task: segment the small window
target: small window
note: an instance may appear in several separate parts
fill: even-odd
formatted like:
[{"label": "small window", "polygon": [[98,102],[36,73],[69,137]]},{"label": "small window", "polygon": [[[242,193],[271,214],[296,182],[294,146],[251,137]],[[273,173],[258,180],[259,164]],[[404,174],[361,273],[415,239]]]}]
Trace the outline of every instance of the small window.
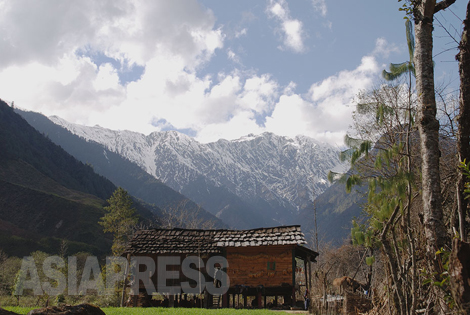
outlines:
[{"label": "small window", "polygon": [[267,270],[270,270],[274,271],[276,266],[276,263],[274,262],[267,262]]}]

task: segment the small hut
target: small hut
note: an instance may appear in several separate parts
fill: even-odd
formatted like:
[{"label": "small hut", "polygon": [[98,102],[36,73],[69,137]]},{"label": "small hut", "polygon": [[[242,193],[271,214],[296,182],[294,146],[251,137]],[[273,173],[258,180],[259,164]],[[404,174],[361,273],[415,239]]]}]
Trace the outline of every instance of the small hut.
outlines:
[{"label": "small hut", "polygon": [[[149,279],[154,285],[141,281],[138,286],[139,292],[134,292],[134,305],[139,302],[137,296],[151,296],[154,292],[168,295],[168,306],[183,306],[188,304],[183,290],[168,292],[167,287],[179,288],[186,283],[200,294],[204,294],[204,302],[199,304],[205,307],[235,307],[236,296],[238,300],[238,306],[266,307],[267,296],[275,297],[275,305],[279,296],[283,297],[284,303],[295,305],[296,271],[296,258],[303,260],[304,282],[308,289],[311,266],[318,254],[305,246],[305,237],[298,225],[244,230],[228,230],[224,229],[214,230],[180,229],[155,229],[138,231],[130,241],[123,255],[130,261],[137,257],[151,258],[159,272],[149,272]],[[227,265],[222,264],[218,266],[226,278],[221,282],[227,286],[219,296],[209,294],[196,278],[183,272],[182,263],[188,257],[196,257],[191,266],[207,284],[217,278],[213,273],[214,269],[208,266],[212,257],[224,257]],[[156,284],[163,281],[167,292],[161,292]],[[175,265],[158,267],[164,261],[172,261]],[[252,306],[247,303],[250,296]],[[240,294],[244,300],[240,303]],[[152,304],[147,301],[141,304]],[[170,277],[164,273],[171,273]],[[148,291],[151,286],[153,292]]]}]

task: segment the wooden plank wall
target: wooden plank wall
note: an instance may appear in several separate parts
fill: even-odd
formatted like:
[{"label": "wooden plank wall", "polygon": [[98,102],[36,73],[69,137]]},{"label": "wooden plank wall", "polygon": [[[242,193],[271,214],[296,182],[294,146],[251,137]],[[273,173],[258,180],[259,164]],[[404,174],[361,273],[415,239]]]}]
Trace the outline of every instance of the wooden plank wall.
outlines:
[{"label": "wooden plank wall", "polygon": [[[238,285],[255,286],[262,285],[265,287],[272,287],[281,286],[283,283],[292,285],[292,252],[295,246],[289,245],[284,246],[267,246],[245,247],[230,247],[226,248],[226,256],[229,264],[228,273],[230,280],[230,286]],[[275,262],[275,270],[268,270],[268,262]]]}]

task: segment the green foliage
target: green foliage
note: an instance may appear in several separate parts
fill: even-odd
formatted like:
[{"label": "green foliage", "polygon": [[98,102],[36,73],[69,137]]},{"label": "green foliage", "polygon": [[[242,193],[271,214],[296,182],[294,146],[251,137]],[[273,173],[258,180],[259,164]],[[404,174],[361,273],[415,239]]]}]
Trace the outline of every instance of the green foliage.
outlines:
[{"label": "green foliage", "polygon": [[[374,233],[374,230],[369,227],[367,227],[364,224],[360,225],[353,219],[353,226],[351,230],[351,238],[354,245],[363,246],[369,249],[372,254],[373,249],[378,246],[378,242]],[[375,261],[375,256],[366,257],[366,264],[371,267]]]},{"label": "green foliage", "polygon": [[23,292],[25,276],[23,270],[20,269],[16,274],[14,283],[12,289],[12,294],[16,296],[17,295],[19,295],[19,292]]},{"label": "green foliage", "polygon": [[[344,141],[348,148],[347,150],[340,152],[340,160],[344,162],[345,161],[349,161],[352,166],[363,157],[365,156],[367,157],[371,148],[371,141],[365,141],[348,136],[350,135],[345,135]],[[330,171],[327,176],[328,180],[331,182],[338,182],[344,184],[347,192],[350,193],[354,186],[362,184],[362,177],[357,174],[353,174],[347,173],[342,174]]]},{"label": "green foliage", "polygon": [[21,266],[21,259],[16,257],[7,257],[3,254],[0,254],[0,295],[11,295],[14,287],[15,282],[17,273]]},{"label": "green foliage", "polygon": [[372,266],[374,264],[375,260],[375,256],[369,256],[371,257],[366,257],[366,263],[368,266]]},{"label": "green foliage", "polygon": [[362,184],[362,179],[359,175],[355,174],[351,174],[345,173],[344,174],[338,173],[331,171],[330,170],[327,176],[327,177],[330,182],[338,182],[345,185],[346,192],[349,193],[351,192],[354,186],[358,186]]},{"label": "green foliage", "polygon": [[465,184],[465,188],[464,193],[468,195],[464,198],[466,199],[470,198],[470,162],[468,163],[467,164],[465,159],[462,163],[461,161],[459,167],[463,170],[463,174],[467,177],[467,181]]},{"label": "green foliage", "polygon": [[[414,55],[415,45],[412,24],[411,20],[407,18],[405,23],[406,29],[406,35],[407,43],[409,54],[409,61],[404,62],[397,64],[391,63],[389,67],[390,71],[383,70],[382,75],[386,81],[390,81],[394,80],[404,74],[410,73],[415,77]],[[408,12],[410,9],[405,2],[402,7],[404,11]]]},{"label": "green foliage", "polygon": [[107,201],[110,204],[104,208],[107,213],[100,219],[99,224],[103,226],[103,231],[113,233],[114,237],[112,248],[113,254],[117,256],[123,253],[127,241],[132,232],[133,227],[137,224],[138,220],[135,209],[132,206],[132,201],[128,193],[123,188],[119,187]]},{"label": "green foliage", "polygon": [[[25,315],[29,313],[31,311],[38,308],[39,307],[31,307],[13,306],[4,306],[6,304],[3,304],[3,307],[5,310],[19,314],[23,315],[23,314]],[[37,300],[36,298],[35,300]]]},{"label": "green foliage", "polygon": [[398,0],[398,2],[404,2],[400,8],[399,7],[399,11],[403,11],[404,12],[406,16],[404,18],[405,20],[409,20],[412,18],[413,14],[414,4],[415,0]]},{"label": "green foliage", "polygon": [[345,135],[344,142],[348,149],[341,152],[340,157],[341,162],[348,161],[353,165],[363,156],[368,156],[370,150],[372,145],[370,141],[367,141],[350,137],[349,135]]},{"label": "green foliage", "polygon": [[[342,152],[341,159],[350,161],[351,165],[357,164],[361,157],[369,158],[368,166],[369,174],[356,175],[360,179],[353,179],[349,183],[361,182],[361,177],[368,177],[368,203],[365,208],[369,216],[369,227],[372,234],[379,234],[397,206],[403,211],[405,204],[407,207],[407,198],[410,193],[409,188],[414,181],[413,174],[407,167],[409,160],[409,148],[405,146],[409,140],[411,128],[414,122],[410,103],[405,110],[402,104],[381,101],[380,93],[389,94],[390,90],[383,87],[376,91],[372,92],[372,96],[378,96],[376,102],[359,102],[357,106],[356,117],[371,115],[375,116],[375,130],[386,130],[376,144],[376,152],[373,157],[368,155],[371,148],[371,142],[362,140],[345,137],[345,144],[350,148]],[[410,59],[406,62],[390,65],[390,71],[383,70],[383,77],[390,82],[406,73],[414,75],[415,71],[413,62],[415,45],[411,20],[407,19],[405,24],[406,28],[406,36]],[[391,128],[386,128],[386,124],[390,124]],[[364,130],[372,126],[363,126]],[[403,8],[408,7],[405,3]],[[335,177],[342,179],[339,175]]]},{"label": "green foliage", "polygon": [[455,302],[452,296],[450,288],[450,276],[448,270],[449,270],[450,256],[451,252],[442,248],[436,252],[436,257],[440,260],[443,272],[439,274],[435,272],[431,274],[425,268],[421,272],[421,276],[424,280],[423,281],[423,285],[431,285],[437,287],[442,291],[444,295],[444,299],[447,304],[451,309],[455,306]]},{"label": "green foliage", "polygon": [[[351,237],[354,245],[364,246],[372,251],[379,246],[388,251],[390,255],[385,259],[394,259],[400,255],[399,251],[408,251],[406,232],[398,231],[401,227],[397,225],[397,216],[403,215],[409,210],[414,178],[411,166],[410,138],[413,128],[412,96],[409,87],[404,94],[403,89],[395,85],[381,85],[381,87],[366,94],[360,94],[356,112],[354,117],[356,130],[358,137],[354,138],[350,136],[345,137],[345,143],[348,149],[342,152],[340,157],[344,161],[349,161],[354,170],[353,174],[330,174],[329,178],[343,181],[346,185],[346,190],[350,191],[354,184],[366,181],[368,185],[368,200],[364,210],[367,218],[365,224],[361,225],[354,221],[351,231]],[[399,64],[391,64],[389,73],[384,70],[383,74],[386,80],[393,80],[407,73],[411,76],[414,72],[413,58],[414,46],[411,23],[407,20],[407,40],[411,61]],[[395,252],[391,251],[387,240],[392,237],[390,231],[393,232]],[[371,254],[366,259],[366,264],[372,267],[376,258]],[[367,139],[375,139],[373,142]]]},{"label": "green foliage", "polygon": [[366,227],[366,225],[359,225],[354,219],[353,221],[353,226],[351,230],[351,232],[352,240],[354,245],[359,245],[364,246],[368,248],[373,248],[377,246],[377,241],[374,234],[372,230]]},{"label": "green foliage", "polygon": [[[417,166],[420,162],[416,153],[414,121],[414,102],[417,98],[413,93],[412,80],[415,75],[414,58],[414,40],[411,20],[406,19],[406,36],[409,53],[409,61],[391,64],[388,71],[384,70],[382,74],[387,81],[395,80],[407,74],[400,82],[387,84],[366,94],[360,94],[357,110],[354,114],[355,130],[361,139],[375,139],[373,150],[356,162],[358,173],[368,181],[368,201],[364,208],[367,222],[362,226],[353,222],[352,234],[353,244],[374,247],[380,246],[383,254],[384,263],[387,267],[390,281],[389,299],[392,313],[414,313],[418,303],[425,299],[418,287],[418,255],[421,248],[415,236],[417,220],[413,207],[413,199],[419,195],[419,191],[415,184],[415,174],[419,174]],[[372,267],[376,258],[371,254],[366,259],[366,264]],[[411,13],[412,8],[407,1],[401,10]],[[352,153],[348,157],[355,157]],[[445,281],[441,285],[446,286]]]}]

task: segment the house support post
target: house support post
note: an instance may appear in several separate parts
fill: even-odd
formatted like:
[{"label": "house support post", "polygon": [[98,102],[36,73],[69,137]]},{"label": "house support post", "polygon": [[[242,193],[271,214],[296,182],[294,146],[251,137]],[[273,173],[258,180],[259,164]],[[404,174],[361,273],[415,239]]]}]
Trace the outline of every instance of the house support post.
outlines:
[{"label": "house support post", "polygon": [[294,286],[292,289],[291,303],[291,307],[292,305],[294,308],[296,301],[296,290]]},{"label": "house support post", "polygon": [[122,291],[121,300],[120,306],[122,307],[124,306],[125,298],[125,293],[128,282],[128,276],[130,264],[130,260],[131,256],[130,254],[131,253],[127,254],[127,263],[124,275],[124,282]]},{"label": "house support post", "polygon": [[295,248],[296,247],[292,248],[292,297],[291,306],[295,306],[295,295],[296,281],[295,277],[296,269],[296,263],[295,256],[296,258],[295,252]]},{"label": "house support post", "polygon": [[225,308],[229,307],[229,295],[230,294],[227,293],[223,294],[222,299],[222,307]]},{"label": "house support post", "polygon": [[307,260],[305,260],[303,261],[304,265],[304,270],[305,284],[306,292],[309,292],[309,277],[308,268],[308,264]]},{"label": "house support post", "polygon": [[209,300],[211,296],[207,290],[205,288],[204,291],[204,308],[206,308],[206,309],[210,307]]}]

